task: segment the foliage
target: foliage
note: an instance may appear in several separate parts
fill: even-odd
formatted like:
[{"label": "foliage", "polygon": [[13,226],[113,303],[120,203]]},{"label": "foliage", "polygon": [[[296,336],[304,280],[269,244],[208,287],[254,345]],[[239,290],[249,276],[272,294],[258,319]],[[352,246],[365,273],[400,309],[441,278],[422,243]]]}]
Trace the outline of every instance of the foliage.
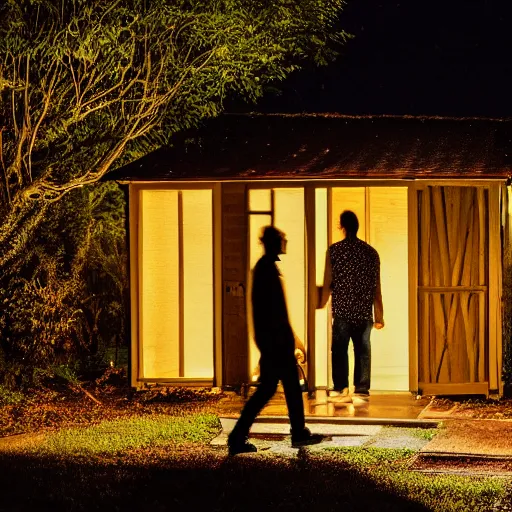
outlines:
[{"label": "foliage", "polygon": [[[252,100],[259,98],[269,82],[282,79],[310,58],[321,65],[335,56],[334,45],[345,40],[347,34],[335,28],[336,19],[344,0],[260,0],[112,0],[7,0],[0,5],[0,207],[0,270],[16,259],[33,239],[37,227],[50,213],[51,204],[68,192],[97,181],[113,167],[142,156],[166,142],[179,130],[196,125],[201,119],[218,115],[228,94],[240,94]],[[75,318],[70,314],[61,324],[60,330],[69,329]]]},{"label": "foliage", "polygon": [[0,277],[0,299],[5,306],[0,312],[0,326],[4,335],[0,341],[5,357],[11,364],[2,372],[11,374],[10,384],[31,384],[30,368],[41,369],[57,364],[71,364],[78,359],[96,358],[101,360],[107,347],[122,343],[125,333],[125,303],[128,286],[125,243],[125,224],[122,205],[123,194],[115,184],[105,183],[75,190],[61,201],[52,204],[49,211],[53,214],[45,218],[36,231],[36,242],[27,249],[24,262]]},{"label": "foliage", "polygon": [[0,406],[13,405],[18,405],[22,404],[26,397],[21,392],[17,391],[13,391],[9,389],[4,386],[0,385]]},{"label": "foliage", "polygon": [[48,436],[39,448],[43,452],[53,452],[61,455],[72,456],[79,454],[98,454],[115,453],[130,449],[167,444],[182,444],[186,442],[206,443],[220,430],[220,423],[216,415],[210,414],[196,414],[198,415],[171,417],[163,415],[114,420],[85,428],[64,429]]},{"label": "foliage", "polygon": [[503,292],[502,296],[503,310],[503,352],[502,377],[505,387],[505,396],[512,397],[512,264],[504,265],[503,276]]},{"label": "foliage", "polygon": [[127,280],[122,194],[111,185],[94,186],[109,170],[141,156],[170,141],[174,134],[222,111],[224,99],[235,93],[256,101],[271,81],[280,80],[309,60],[322,65],[336,55],[335,46],[348,36],[334,25],[344,0],[278,0],[271,2],[248,0],[112,0],[7,0],[0,4],[0,303],[0,348],[10,363],[0,371],[11,386],[31,379],[24,367],[36,368],[54,364],[72,364],[77,357],[84,361],[83,372],[103,362],[105,350],[124,342]]},{"label": "foliage", "polygon": [[379,488],[385,489],[394,495],[403,496],[407,501],[421,504],[428,510],[439,512],[457,512],[461,510],[484,511],[489,509],[489,503],[494,503],[506,490],[505,482],[500,479],[486,478],[472,478],[456,475],[434,475],[418,473],[408,469],[413,451],[404,449],[360,448],[335,448],[328,451],[342,461],[351,465],[354,470],[361,471],[369,476],[377,483]]}]

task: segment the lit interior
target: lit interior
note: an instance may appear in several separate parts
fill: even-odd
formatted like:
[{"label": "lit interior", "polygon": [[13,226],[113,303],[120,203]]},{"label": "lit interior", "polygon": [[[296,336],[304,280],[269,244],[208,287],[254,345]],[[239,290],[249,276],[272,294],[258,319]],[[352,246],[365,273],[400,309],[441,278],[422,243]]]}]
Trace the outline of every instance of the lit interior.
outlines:
[{"label": "lit interior", "polygon": [[[329,384],[329,357],[325,357],[329,352],[329,331],[328,327],[329,311],[329,302],[326,308],[316,309],[315,314],[315,379],[317,387],[327,387]],[[316,213],[315,246],[316,270],[316,282],[317,286],[323,285],[325,266],[325,256],[328,245],[328,228],[327,205],[327,189],[315,189]]]},{"label": "lit interior", "polygon": [[[303,188],[281,188],[274,190],[274,226],[284,232],[288,241],[287,246],[287,254],[281,255],[280,260],[277,264],[282,276],[282,281],[287,303],[290,322],[297,337],[305,343],[306,327],[305,329],[306,307],[305,295],[306,271],[305,265],[304,194]],[[272,224],[272,215],[260,214],[249,215],[249,261],[251,270],[265,251],[259,239],[264,227]],[[250,189],[248,196],[250,211],[271,211],[271,189]],[[251,376],[256,373],[260,354],[254,342],[250,299],[248,301],[250,346],[249,351],[249,368]],[[249,280],[249,291],[253,288]]]},{"label": "lit interior", "polygon": [[[213,378],[213,284],[212,195],[211,190],[182,190],[182,237],[178,225],[179,192],[175,190],[142,190],[141,195],[140,249],[141,267],[141,311],[140,316],[143,378]],[[183,333],[184,351],[180,355],[180,329]],[[179,297],[180,279],[183,279],[183,297]],[[181,275],[180,270],[180,243],[183,256]],[[180,301],[184,306],[180,315]],[[180,359],[184,361],[180,369]],[[180,316],[183,322],[180,326]]]},{"label": "lit interior", "polygon": [[141,291],[141,309],[140,318],[142,347],[143,377],[150,378],[160,378],[164,377],[175,378],[179,377],[179,266],[178,243],[178,192],[173,190],[142,190],[140,200],[141,221],[140,225]]},{"label": "lit interior", "polygon": [[[348,187],[344,188],[331,188],[331,223],[330,242],[331,244],[339,241],[343,238],[343,234],[341,230],[339,221],[340,215],[344,210],[351,210],[357,215],[359,222],[358,238],[366,241],[366,228],[365,224],[366,212],[366,189],[363,187]],[[354,354],[351,343],[348,352],[349,358],[349,384],[352,385],[353,380]],[[331,351],[329,346],[327,356],[329,360],[329,387],[332,387]],[[372,379],[372,388],[375,388],[375,383]],[[372,367],[375,365],[372,360]],[[372,369],[372,377],[373,379],[373,367]]]},{"label": "lit interior", "polygon": [[372,331],[372,388],[383,390],[409,390],[409,348],[408,343],[409,333],[408,282],[408,238],[407,189],[403,187],[371,187],[369,191],[369,226],[368,241],[379,253],[381,260],[381,277],[384,311],[385,329]]},{"label": "lit interior", "polygon": [[281,261],[276,263],[281,273],[288,309],[290,323],[296,335],[302,342],[306,344],[306,331],[305,327],[306,309],[305,292],[306,286],[305,241],[304,188],[283,188],[274,190],[274,225],[285,233],[288,241],[286,254],[280,256]]},{"label": "lit interior", "polygon": [[[271,210],[271,191],[268,189],[251,189],[249,192],[249,198],[248,196],[249,204],[249,211],[270,212]],[[270,221],[267,223],[270,224]]]},{"label": "lit interior", "polygon": [[[365,187],[349,188],[332,188],[331,231],[331,243],[341,240],[342,235],[339,225],[339,215],[344,210],[351,210],[355,212],[360,222],[358,237],[368,242],[378,251],[381,262],[381,281],[384,310],[385,329],[372,331],[372,386],[373,390],[409,390],[408,333],[408,260],[407,187]],[[352,383],[353,361],[352,343],[349,349],[349,382]]]},{"label": "lit interior", "polygon": [[213,378],[213,334],[214,330],[213,321],[213,256],[212,195],[211,190],[187,190],[182,192],[183,196],[183,241],[184,313],[183,317],[184,341],[184,377]]}]

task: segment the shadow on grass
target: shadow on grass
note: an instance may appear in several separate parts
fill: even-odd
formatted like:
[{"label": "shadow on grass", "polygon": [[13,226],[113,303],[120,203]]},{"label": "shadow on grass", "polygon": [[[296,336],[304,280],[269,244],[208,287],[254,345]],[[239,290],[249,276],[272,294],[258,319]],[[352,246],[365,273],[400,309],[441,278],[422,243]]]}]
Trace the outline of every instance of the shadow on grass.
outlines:
[{"label": "shadow on grass", "polygon": [[202,453],[156,452],[94,461],[87,459],[61,459],[22,454],[0,454],[0,511],[57,510],[75,511],[85,510],[218,511],[304,510],[333,511],[428,511],[425,507],[393,494],[344,463],[310,458],[306,450],[301,450],[296,458],[253,455],[227,458],[224,452],[206,450]]}]

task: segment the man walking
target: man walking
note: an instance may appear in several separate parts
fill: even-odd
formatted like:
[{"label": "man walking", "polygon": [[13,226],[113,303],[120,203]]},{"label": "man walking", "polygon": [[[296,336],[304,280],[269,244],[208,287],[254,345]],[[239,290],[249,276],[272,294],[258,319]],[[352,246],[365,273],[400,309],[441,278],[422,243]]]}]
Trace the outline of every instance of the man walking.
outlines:
[{"label": "man walking", "polygon": [[246,404],[237,423],[228,438],[229,455],[257,451],[256,447],[248,441],[249,431],[258,414],[276,392],[280,379],[283,387],[291,425],[292,446],[297,447],[319,443],[324,437],[320,435],[312,434],[305,426],[304,408],[295,355],[295,337],[289,322],[287,307],[279,271],[275,263],[279,258],[279,254],[285,254],[287,241],[283,232],[269,225],[264,230],[261,239],[265,249],[265,253],[256,264],[253,270],[252,301],[253,321],[256,345],[260,351],[260,377],[258,387]]},{"label": "man walking", "polygon": [[357,237],[359,223],[356,214],[349,210],[344,210],[340,216],[340,225],[345,238],[331,245],[327,251],[323,286],[318,288],[318,301],[317,308],[323,308],[332,293],[332,345],[331,349],[333,389],[329,395],[329,402],[352,403],[352,398],[349,393],[348,370],[348,345],[352,338],[355,358],[353,383],[355,388],[354,393],[360,398],[367,400],[369,395],[371,376],[371,353],[370,336],[372,328],[380,329],[384,326],[382,297],[380,279],[380,260],[377,251],[368,244]]}]

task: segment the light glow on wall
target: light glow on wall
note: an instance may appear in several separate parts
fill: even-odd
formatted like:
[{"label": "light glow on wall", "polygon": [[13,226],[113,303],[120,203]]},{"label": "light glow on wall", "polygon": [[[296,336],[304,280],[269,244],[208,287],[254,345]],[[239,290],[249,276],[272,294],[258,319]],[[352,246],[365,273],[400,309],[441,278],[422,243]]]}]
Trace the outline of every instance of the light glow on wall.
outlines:
[{"label": "light glow on wall", "polygon": [[[328,322],[330,301],[327,306],[321,309],[316,309],[315,314],[315,376],[316,386],[321,387],[327,387],[329,384],[329,356],[329,342]],[[324,277],[325,265],[325,257],[328,245],[327,188],[315,189],[316,221],[315,237],[316,265],[316,282],[317,286],[322,286]]]},{"label": "light glow on wall", "polygon": [[184,376],[200,378],[213,378],[213,243],[212,194],[210,190],[186,190],[182,192],[183,202],[183,263],[184,293],[183,301],[184,307],[183,321],[184,337]]},{"label": "light glow on wall", "polygon": [[306,342],[306,331],[305,327],[306,311],[306,302],[305,298],[306,282],[305,247],[304,188],[282,188],[274,189],[275,215],[274,219],[275,226],[285,232],[288,241],[286,254],[280,256],[281,261],[276,264],[282,273],[283,286],[287,302],[290,323],[297,337],[304,343]]},{"label": "light glow on wall", "polygon": [[208,190],[142,190],[140,198],[140,218],[141,310],[140,314],[143,378],[173,379],[184,378],[213,378],[213,256],[212,191]]},{"label": "light glow on wall", "polygon": [[[332,242],[338,241],[343,237],[339,227],[339,216],[343,210],[353,210],[358,217],[359,223],[358,237],[371,245],[378,251],[381,262],[381,280],[384,310],[385,327],[381,330],[372,330],[371,338],[372,356],[372,380],[371,389],[376,390],[409,390],[408,377],[409,373],[408,350],[409,333],[408,328],[409,315],[408,306],[408,234],[407,187],[352,187],[342,188],[332,188],[332,228],[331,232]],[[352,383],[354,356],[351,343],[349,350],[349,382]]]},{"label": "light glow on wall", "polygon": [[140,331],[142,347],[143,378],[179,377],[179,266],[178,243],[178,192],[173,190],[142,190],[140,198],[140,212],[141,216],[140,229],[141,296]]}]

